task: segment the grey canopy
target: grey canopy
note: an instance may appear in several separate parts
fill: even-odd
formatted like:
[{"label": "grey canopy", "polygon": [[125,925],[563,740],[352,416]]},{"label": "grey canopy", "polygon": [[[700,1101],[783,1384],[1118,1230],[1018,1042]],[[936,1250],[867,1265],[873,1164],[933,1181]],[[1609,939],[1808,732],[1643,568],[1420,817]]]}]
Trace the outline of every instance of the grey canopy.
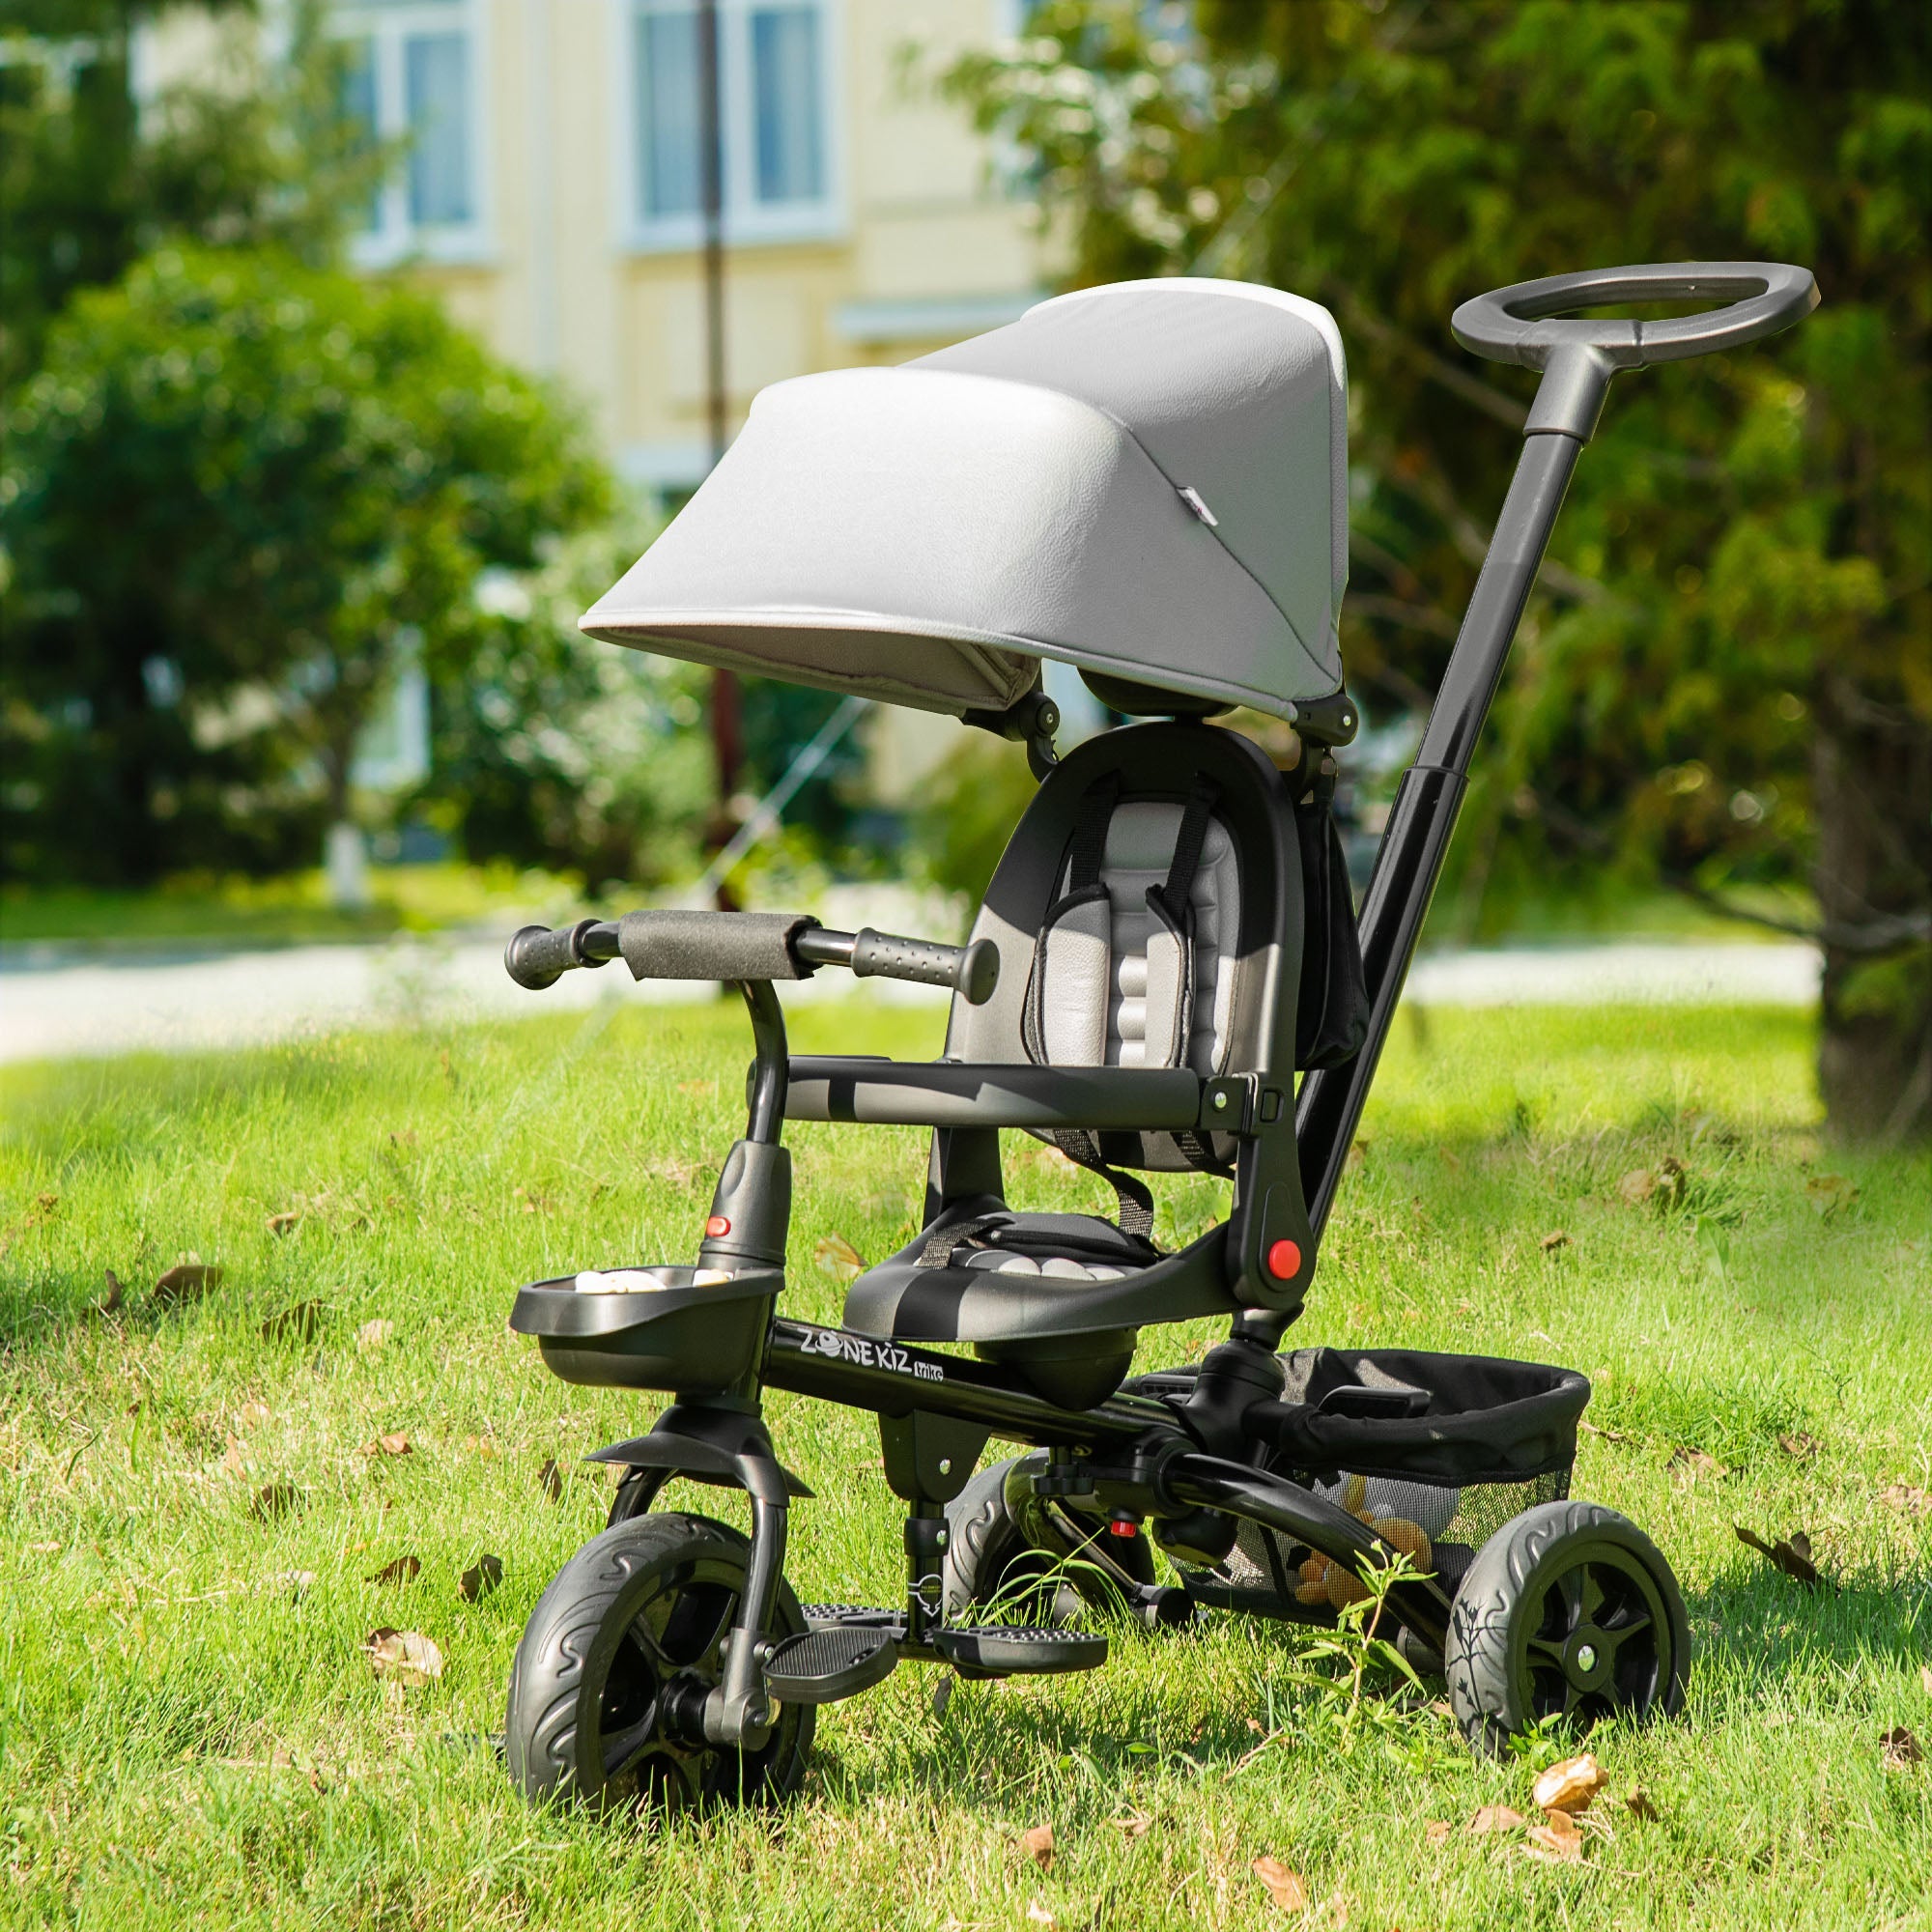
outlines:
[{"label": "grey canopy", "polygon": [[1040,658],[1281,715],[1342,685],[1336,628],[1347,571],[1346,379],[1340,336],[1328,312],[1302,298],[1243,282],[1176,278],[1116,284],[1045,300],[1009,326],[900,366],[811,374],[764,388],[729,452],[668,528],[581,621],[593,638],[939,712],[1006,709],[1037,684]]}]

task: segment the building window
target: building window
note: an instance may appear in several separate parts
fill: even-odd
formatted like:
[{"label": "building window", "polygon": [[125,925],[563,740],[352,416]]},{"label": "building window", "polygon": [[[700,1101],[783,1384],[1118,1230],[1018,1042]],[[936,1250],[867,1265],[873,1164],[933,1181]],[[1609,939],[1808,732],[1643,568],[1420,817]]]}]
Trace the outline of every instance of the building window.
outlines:
[{"label": "building window", "polygon": [[[830,0],[719,0],[720,83],[724,207],[727,239],[738,242],[827,233],[836,225],[830,149],[833,19]],[[699,13],[690,0],[632,0],[631,43],[635,168],[631,195],[636,242],[644,246],[693,246],[701,222]]]},{"label": "building window", "polygon": [[480,49],[470,0],[358,0],[334,8],[333,26],[346,47],[343,99],[346,113],[367,128],[372,141],[407,143],[400,164],[370,199],[356,242],[357,258],[373,264],[415,254],[443,259],[472,257],[482,245],[478,109],[482,91]]}]

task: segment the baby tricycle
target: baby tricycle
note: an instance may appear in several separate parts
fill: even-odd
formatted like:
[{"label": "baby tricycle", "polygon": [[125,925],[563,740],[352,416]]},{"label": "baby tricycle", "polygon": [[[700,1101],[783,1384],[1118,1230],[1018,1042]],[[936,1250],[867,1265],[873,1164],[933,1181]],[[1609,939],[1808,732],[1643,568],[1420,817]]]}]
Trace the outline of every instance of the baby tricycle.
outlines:
[{"label": "baby tricycle", "polygon": [[[1374,1582],[1411,1666],[1439,1672],[1468,1740],[1490,1750],[1545,1719],[1673,1713],[1684,1695],[1690,1634],[1671,1567],[1635,1523],[1568,1493],[1587,1379],[1571,1370],[1460,1355],[1279,1346],[1302,1308],[1334,1196],[1451,833],[1473,750],[1572,471],[1616,371],[1742,346],[1802,319],[1818,298],[1804,270],[1734,262],[1609,269],[1523,283],[1465,303],[1451,325],[1465,348],[1542,370],[1519,466],[1414,763],[1401,781],[1358,921],[1331,814],[1339,750],[1357,730],[1336,638],[1347,562],[1346,393],[1342,343],[1324,309],[1264,287],[1190,278],[1111,285],[1044,301],[1013,325],[903,366],[810,375],[764,390],[737,442],[666,533],[582,621],[592,637],[949,714],[1023,743],[1037,784],[962,947],[828,928],[804,915],[657,910],[515,934],[506,966],[526,988],[620,958],[635,977],[731,983],[744,995],[754,1041],[746,1132],[725,1157],[693,1264],[607,1265],[524,1288],[511,1320],[565,1380],[671,1394],[652,1428],[591,1457],[621,1471],[608,1524],[550,1582],[521,1640],[508,1690],[506,1762],[526,1794],[603,1803],[778,1800],[800,1783],[817,1707],[859,1694],[906,1662],[978,1678],[1093,1669],[1106,1660],[1108,1616],[1078,1616],[1083,1598],[1157,1628],[1222,1610],[1329,1624]],[[852,1282],[836,1328],[781,1314],[791,1186],[785,1121],[926,1125],[932,1133],[922,1231]],[[887,1484],[905,1508],[905,1598],[891,1606],[800,1604],[784,1575],[793,1509],[811,1493],[780,1458],[760,1410],[768,1387],[877,1414]],[[831,967],[952,989],[946,1053],[936,1063],[789,1055],[777,986]],[[1009,1208],[1000,1132],[1038,1136],[1113,1187],[1114,1218]],[[1209,1174],[1233,1182],[1228,1218],[1174,1253],[1157,1246],[1147,1173]],[[1071,665],[1120,722],[1058,756],[1041,659]],[[1143,1328],[1218,1315],[1228,1335],[1192,1367],[1132,1375]],[[654,1504],[673,1476],[745,1491],[751,1533]],[[1584,308],[1707,299],[1727,305],[1664,321],[1561,319]],[[1242,705],[1291,725],[1286,754],[1207,721]],[[980,1468],[993,1439],[1025,1452]]]}]

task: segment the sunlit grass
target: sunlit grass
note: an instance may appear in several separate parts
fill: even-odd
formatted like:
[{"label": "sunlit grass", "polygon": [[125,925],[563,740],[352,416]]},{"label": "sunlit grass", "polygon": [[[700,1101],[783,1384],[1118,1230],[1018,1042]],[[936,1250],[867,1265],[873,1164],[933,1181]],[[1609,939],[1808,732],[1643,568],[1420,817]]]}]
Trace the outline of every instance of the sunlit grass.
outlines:
[{"label": "sunlit grass", "polygon": [[[1656,1536],[1683,1576],[1700,1655],[1684,1722],[1596,1741],[1617,1790],[1643,1783],[1664,1815],[1648,1824],[1612,1809],[1583,1866],[1555,1868],[1460,1829],[1478,1804],[1527,1805],[1528,1768],[1473,1761],[1435,1715],[1371,1729],[1346,1753],[1314,1725],[1292,1634],[1225,1620],[1189,1634],[1117,1634],[1114,1661],[1091,1677],[958,1688],[939,1718],[918,1670],[823,1715],[806,1796],[781,1817],[720,1817],[661,1831],[527,1811],[487,1749],[520,1626],[549,1576],[602,1520],[609,1480],[576,1459],[648,1419],[650,1403],[558,1384],[503,1323],[517,1283],[582,1265],[689,1255],[717,1159],[738,1127],[743,1018],[724,1005],[314,1041],[249,1054],[8,1069],[0,1157],[0,1466],[7,1478],[0,1560],[0,1918],[63,1924],[1025,1926],[1032,1906],[1065,1927],[1260,1924],[1273,1913],[1250,1861],[1271,1853],[1360,1926],[1931,1924],[1932,1768],[1883,1770],[1879,1735],[1902,1723],[1932,1748],[1932,1527],[1901,1491],[1932,1491],[1932,1179],[1919,1155],[1851,1156],[1820,1143],[1809,1094],[1809,1027],[1785,1011],[1438,1012],[1397,1033],[1297,1341],[1378,1342],[1561,1360],[1597,1384],[1575,1491],[1627,1511]],[[894,1601],[900,1531],[867,1419],[779,1397],[769,1406],[781,1452],[818,1492],[799,1513],[793,1575],[802,1597]],[[813,1258],[828,1234],[873,1258],[908,1236],[918,1208],[923,1146],[910,1129],[799,1128],[790,1313],[831,1320],[842,1290]],[[852,1005],[802,1010],[800,1050],[935,1051],[933,1019]],[[380,1624],[425,1631],[448,1658],[440,1684],[403,1692],[377,1683],[357,1646]],[[1099,1187],[1009,1136],[1008,1176],[1020,1201],[1102,1206]],[[1736,1542],[1733,1525],[1809,1532],[1829,1583],[1808,1594]],[[146,1293],[160,1270],[191,1254],[227,1271],[199,1302],[156,1311]],[[1192,1178],[1168,1189],[1166,1239],[1206,1225],[1219,1189]],[[1619,1182],[1673,1157],[1686,1169],[1681,1205],[1629,1204]],[[1200,1351],[1209,1324],[1143,1336],[1149,1367]],[[502,1589],[468,1605],[456,1578],[486,1550],[503,1559]],[[1057,1837],[1050,1873],[1020,1856],[1018,1833],[1050,1820]],[[317,1324],[265,1340],[265,1321],[313,1300]],[[422,1573],[400,1589],[364,1580],[408,1552]],[[724,1492],[683,1490],[679,1506],[734,1515]],[[108,1267],[128,1286],[119,1313],[96,1314]],[[296,1506],[263,1520],[250,1505],[279,1484]],[[570,1473],[559,1504],[538,1483],[549,1458]],[[1729,1473],[1671,1466],[1690,1446]],[[401,1431],[409,1455],[359,1453]]]}]

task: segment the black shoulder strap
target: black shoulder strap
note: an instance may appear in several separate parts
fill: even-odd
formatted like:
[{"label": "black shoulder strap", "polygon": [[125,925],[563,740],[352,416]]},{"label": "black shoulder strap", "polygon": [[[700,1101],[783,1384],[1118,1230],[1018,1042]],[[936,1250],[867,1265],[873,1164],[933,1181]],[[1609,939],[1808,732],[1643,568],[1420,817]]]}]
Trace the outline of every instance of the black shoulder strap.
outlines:
[{"label": "black shoulder strap", "polygon": [[1184,923],[1213,806],[1218,799],[1219,788],[1206,773],[1197,774],[1182,813],[1166,881],[1149,893],[1158,893],[1172,923],[1179,930]]},{"label": "black shoulder strap", "polygon": [[1078,806],[1070,843],[1067,895],[1075,895],[1101,882],[1107,835],[1122,791],[1119,772],[1110,770],[1094,781],[1084,794]]}]

